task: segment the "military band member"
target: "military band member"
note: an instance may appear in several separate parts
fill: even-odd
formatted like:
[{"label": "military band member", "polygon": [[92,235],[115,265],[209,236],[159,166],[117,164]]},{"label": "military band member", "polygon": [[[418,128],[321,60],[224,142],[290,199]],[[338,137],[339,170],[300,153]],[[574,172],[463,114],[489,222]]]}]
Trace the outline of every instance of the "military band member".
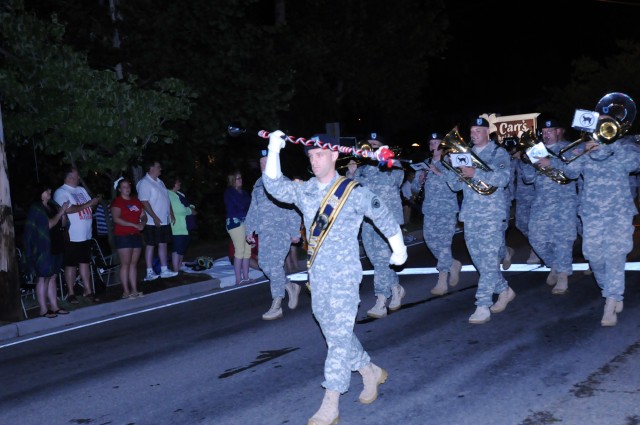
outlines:
[{"label": "military band member", "polygon": [[429,143],[429,149],[432,154],[432,158],[425,161],[430,169],[418,171],[412,183],[412,192],[417,194],[424,186],[424,198],[422,206],[423,218],[423,237],[428,248],[438,261],[436,267],[439,273],[437,284],[431,290],[432,295],[445,295],[448,291],[448,285],[456,286],[459,281],[459,275],[461,268],[461,262],[452,257],[452,240],[456,229],[459,206],[456,192],[452,191],[447,183],[445,170],[441,163],[442,151],[439,147],[443,137],[440,133],[432,133]]},{"label": "military band member", "polygon": [[[552,290],[552,294],[565,294],[568,289],[568,277],[572,275],[573,261],[573,247],[577,234],[577,194],[575,181],[571,181],[565,184],[559,184],[539,171],[540,167],[561,170],[563,166],[562,160],[554,157],[547,158],[537,158],[535,165],[525,164],[523,168],[524,176],[524,183],[535,184],[535,196],[531,206],[529,225],[529,240],[533,248],[545,265],[551,269],[546,281],[549,286],[555,285]],[[560,133],[557,119],[549,118],[541,122],[542,138],[547,150],[556,154],[570,142],[559,140]]]},{"label": "military band member", "polygon": [[[453,190],[463,192],[463,200],[459,219],[464,223],[464,235],[466,244],[472,260],[480,275],[476,295],[476,309],[469,319],[471,324],[482,324],[488,322],[492,313],[502,312],[515,297],[515,292],[509,287],[500,270],[500,250],[504,243],[504,222],[507,218],[505,212],[505,194],[504,187],[508,184],[510,176],[510,162],[508,152],[489,140],[489,122],[483,118],[477,118],[471,122],[470,138],[473,145],[472,151],[491,168],[491,172],[467,166],[460,167],[460,174],[475,185],[481,182],[498,189],[490,194],[480,194],[474,190],[455,173],[449,171],[447,175],[448,183]],[[499,294],[498,300],[493,304],[493,294]]]},{"label": "military band member", "polygon": [[[390,267],[388,260],[391,254],[391,250],[387,241],[371,223],[365,219],[362,225],[361,235],[364,249],[374,268],[374,293],[376,297],[376,303],[367,313],[369,317],[380,318],[387,316],[387,299],[391,297],[388,308],[393,311],[401,308],[401,302],[405,295],[405,290],[399,283],[399,278],[395,270]],[[376,194],[392,213],[396,221],[402,226],[404,221],[400,191],[404,176],[403,168],[394,167],[390,169],[367,162],[358,167],[350,165],[346,176],[352,178]],[[382,136],[374,132],[367,135],[367,141],[374,151],[383,146]]]},{"label": "military band member", "polygon": [[[322,330],[328,349],[324,370],[325,395],[320,408],[309,420],[308,425],[325,425],[337,423],[339,416],[339,396],[348,390],[352,371],[359,371],[363,378],[364,388],[359,397],[360,402],[367,404],[377,399],[378,386],[386,380],[387,372],[371,362],[370,358],[353,332],[360,299],[359,288],[362,277],[362,267],[359,256],[358,232],[364,216],[368,217],[389,241],[392,251],[389,262],[396,265],[404,264],[407,256],[400,227],[380,198],[364,187],[339,175],[336,171],[337,152],[313,145],[305,148],[315,177],[301,184],[295,183],[283,178],[280,170],[279,151],[284,145],[283,132],[277,131],[270,135],[268,159],[263,178],[266,190],[280,201],[295,204],[302,213],[307,231],[309,250],[309,280],[311,288],[312,311]],[[329,136],[323,135],[314,138],[325,142],[330,140]]]},{"label": "military band member", "polygon": [[[288,308],[293,309],[297,308],[300,286],[287,280],[284,270],[285,259],[289,253],[291,244],[299,242],[300,238],[300,214],[290,205],[282,204],[271,197],[266,191],[261,177],[256,182],[253,189],[251,202],[245,222],[246,241],[251,244],[255,243],[254,234],[259,235],[260,247],[258,254],[259,266],[269,280],[272,298],[272,304],[269,310],[261,316],[265,320],[273,320],[283,316],[281,304],[286,292],[289,297]],[[263,156],[260,160],[261,171],[264,172],[267,157]]]},{"label": "military band member", "polygon": [[[516,162],[515,173],[515,226],[529,241],[529,225],[531,205],[535,196],[535,186],[524,182],[523,177],[524,173],[523,169],[526,165],[521,159],[522,152],[518,150],[512,155]],[[538,264],[540,260],[532,247],[527,262],[529,264]]]}]

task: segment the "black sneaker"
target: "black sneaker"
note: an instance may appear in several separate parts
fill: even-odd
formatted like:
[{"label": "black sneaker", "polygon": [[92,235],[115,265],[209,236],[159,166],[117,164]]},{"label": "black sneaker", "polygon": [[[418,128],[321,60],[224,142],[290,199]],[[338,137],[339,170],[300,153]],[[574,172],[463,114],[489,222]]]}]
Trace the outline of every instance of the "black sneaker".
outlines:
[{"label": "black sneaker", "polygon": [[72,304],[79,304],[79,301],[75,295],[70,295],[67,300]]}]

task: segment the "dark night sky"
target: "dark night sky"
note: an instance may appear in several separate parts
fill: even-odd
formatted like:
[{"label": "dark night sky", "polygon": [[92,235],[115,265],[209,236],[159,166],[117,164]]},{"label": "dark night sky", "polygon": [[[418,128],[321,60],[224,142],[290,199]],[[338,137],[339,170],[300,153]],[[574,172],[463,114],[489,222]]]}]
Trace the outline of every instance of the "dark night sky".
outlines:
[{"label": "dark night sky", "polygon": [[[430,80],[435,87],[427,93],[427,102],[441,104],[443,109],[451,111],[496,112],[506,115],[514,113],[535,112],[527,109],[529,104],[540,103],[543,87],[563,86],[568,82],[572,68],[571,62],[584,55],[599,59],[612,53],[615,39],[627,39],[640,40],[640,0],[609,1],[585,0],[569,2],[543,0],[533,2],[506,0],[469,1],[465,0],[446,1],[453,39],[443,60],[434,64]],[[569,11],[559,11],[560,7]]]}]

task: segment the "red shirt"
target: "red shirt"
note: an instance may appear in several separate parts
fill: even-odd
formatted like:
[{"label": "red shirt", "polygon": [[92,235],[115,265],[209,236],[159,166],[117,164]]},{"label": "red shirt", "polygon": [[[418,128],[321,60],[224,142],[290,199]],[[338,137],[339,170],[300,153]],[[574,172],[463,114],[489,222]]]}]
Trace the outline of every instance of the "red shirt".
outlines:
[{"label": "red shirt", "polygon": [[[133,223],[140,223],[140,217],[143,211],[143,205],[136,197],[126,200],[120,196],[117,196],[112,202],[110,206],[119,208],[121,212],[120,217],[125,221]],[[123,236],[141,233],[137,228],[129,226],[124,226],[114,222],[114,234],[117,236]]]}]

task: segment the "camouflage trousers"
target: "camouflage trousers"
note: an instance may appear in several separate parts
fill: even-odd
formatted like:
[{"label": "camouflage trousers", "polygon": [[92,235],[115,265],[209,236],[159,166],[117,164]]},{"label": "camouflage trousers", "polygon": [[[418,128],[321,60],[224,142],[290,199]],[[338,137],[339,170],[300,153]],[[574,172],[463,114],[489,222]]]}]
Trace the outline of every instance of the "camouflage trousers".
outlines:
[{"label": "camouflage trousers", "polygon": [[466,244],[472,260],[480,276],[476,293],[476,306],[489,307],[493,304],[493,294],[498,294],[506,290],[508,285],[501,272],[499,251],[504,244],[504,222],[501,220],[487,220],[480,222],[476,221],[464,221],[464,235]]},{"label": "camouflage trousers", "polygon": [[549,268],[553,267],[557,273],[567,273],[568,276],[572,275],[573,260],[573,246],[577,234],[575,221],[576,217],[574,212],[567,217],[562,217],[562,214],[555,214],[547,216],[542,220],[537,217],[533,217],[529,224],[529,240],[532,247],[538,256],[544,263]]},{"label": "camouflage trousers", "polygon": [[399,278],[396,272],[390,266],[389,261],[391,254],[391,250],[387,241],[377,230],[374,226],[367,222],[363,222],[362,227],[362,240],[365,252],[374,268],[374,295],[383,295],[388,298],[392,295],[391,288],[399,283]]},{"label": "camouflage trousers", "polygon": [[454,235],[457,222],[457,214],[454,212],[447,212],[449,213],[435,214],[429,216],[425,215],[423,222],[423,234],[424,240],[428,248],[437,259],[437,263],[436,267],[439,272],[449,272],[451,268],[453,260],[452,253],[452,240]]},{"label": "camouflage trousers", "polygon": [[622,301],[625,289],[625,271],[626,257],[633,247],[633,236],[634,228],[632,224],[633,217],[614,217],[602,219],[602,217],[583,217],[583,255],[588,259],[596,281],[602,291],[602,296],[606,298],[612,297],[618,301]]},{"label": "camouflage trousers", "polygon": [[529,223],[532,200],[533,199],[524,198],[516,200],[515,205],[515,226],[525,237],[529,238]]},{"label": "camouflage trousers", "polygon": [[272,299],[279,297],[284,298],[285,294],[286,277],[284,269],[284,262],[290,250],[291,242],[291,238],[287,233],[281,232],[263,232],[259,234],[259,246],[258,257],[259,265],[264,274],[270,281],[270,286]]},{"label": "camouflage trousers", "polygon": [[502,242],[498,253],[498,257],[501,261],[505,257],[506,253],[506,240],[505,236],[509,226],[511,214],[512,200],[506,200],[505,211],[506,215],[506,219],[502,223],[502,231],[503,235]]},{"label": "camouflage trousers", "polygon": [[370,362],[370,358],[354,333],[355,320],[360,302],[359,291],[359,282],[350,282],[325,280],[321,281],[311,280],[312,304],[312,311],[321,328],[327,344],[327,355],[324,367],[324,380],[322,384],[324,388],[342,393],[346,392],[349,388],[352,371],[356,371]]}]

